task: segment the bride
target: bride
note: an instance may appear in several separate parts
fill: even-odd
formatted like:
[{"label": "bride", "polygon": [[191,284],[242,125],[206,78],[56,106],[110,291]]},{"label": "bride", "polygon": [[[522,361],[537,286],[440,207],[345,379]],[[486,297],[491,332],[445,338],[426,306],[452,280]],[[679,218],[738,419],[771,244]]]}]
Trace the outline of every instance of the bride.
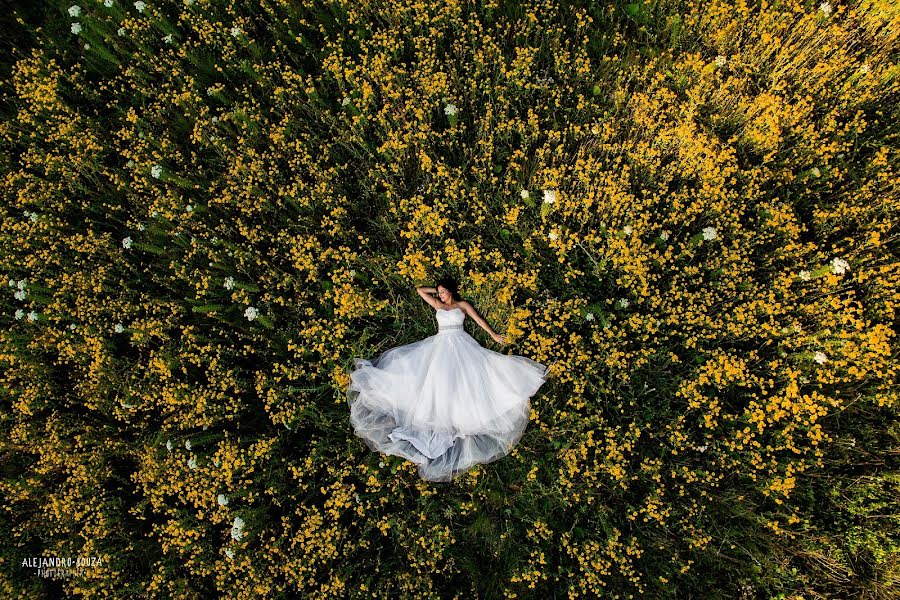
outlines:
[{"label": "bride", "polygon": [[499,342],[506,342],[506,336],[497,334],[469,303],[458,296],[456,280],[445,276],[433,287],[417,287],[419,295],[436,310],[437,333],[414,343],[389,349],[372,360],[355,357],[347,398],[350,408],[350,420],[355,432],[371,450],[402,457],[415,463],[422,478],[431,481],[450,481],[478,463],[486,464],[505,456],[519,440],[530,418],[530,398],[547,379],[547,367],[524,356],[502,354],[483,347],[462,328],[467,315]]}]

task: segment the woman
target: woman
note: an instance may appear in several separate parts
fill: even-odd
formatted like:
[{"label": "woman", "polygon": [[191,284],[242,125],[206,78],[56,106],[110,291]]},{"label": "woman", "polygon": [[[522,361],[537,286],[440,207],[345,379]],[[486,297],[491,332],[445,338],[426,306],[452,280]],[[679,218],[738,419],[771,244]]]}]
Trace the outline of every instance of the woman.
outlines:
[{"label": "woman", "polygon": [[355,358],[347,397],[350,408],[350,420],[356,433],[372,450],[403,457],[417,464],[420,476],[429,481],[450,481],[477,463],[486,464],[506,455],[519,440],[530,418],[530,398],[546,380],[547,367],[524,356],[506,355],[484,348],[462,328],[467,315],[499,342],[506,342],[506,336],[497,334],[469,303],[459,296],[455,279],[444,277],[433,287],[418,287],[417,291],[436,311],[438,333],[420,341],[389,349],[373,360]]}]

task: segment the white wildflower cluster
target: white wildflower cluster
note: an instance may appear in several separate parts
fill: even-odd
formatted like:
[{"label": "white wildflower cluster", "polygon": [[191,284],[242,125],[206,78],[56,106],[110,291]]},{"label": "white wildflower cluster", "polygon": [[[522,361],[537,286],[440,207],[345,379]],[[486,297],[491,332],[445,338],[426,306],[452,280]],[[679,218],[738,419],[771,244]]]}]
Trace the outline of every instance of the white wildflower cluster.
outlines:
[{"label": "white wildflower cluster", "polygon": [[826,1],[822,2],[821,2],[819,6],[819,10],[825,15],[830,15],[832,11],[832,8],[830,3]]},{"label": "white wildflower cluster", "polygon": [[227,506],[228,502],[229,502],[227,497],[223,494],[219,493],[217,497],[217,504],[220,506]]},{"label": "white wildflower cluster", "polygon": [[527,199],[530,197],[530,193],[527,189],[524,189],[520,190],[519,194],[522,199]]},{"label": "white wildflower cluster", "polygon": [[197,462],[196,457],[191,457],[188,461],[188,465],[191,470],[195,470],[197,467]]},{"label": "white wildflower cluster", "polygon": [[832,269],[835,274],[840,275],[844,274],[848,270],[850,266],[848,262],[843,259],[839,258],[834,258],[831,263]]},{"label": "white wildflower cluster", "polygon": [[233,522],[231,533],[231,538],[238,541],[242,539],[244,534],[243,530],[244,522],[239,516],[236,516]]},{"label": "white wildflower cluster", "polygon": [[823,364],[828,361],[828,357],[823,353],[821,351],[817,351],[814,355],[814,360],[819,364]]},{"label": "white wildflower cluster", "polygon": [[543,202],[547,204],[552,204],[556,202],[557,194],[555,190],[543,190]]},{"label": "white wildflower cluster", "polygon": [[232,290],[234,287],[235,280],[231,275],[224,280],[224,287],[228,290]]},{"label": "white wildflower cluster", "polygon": [[159,165],[154,165],[151,169],[151,176],[158,179],[161,176],[162,172],[162,167]]},{"label": "white wildflower cluster", "polygon": [[27,282],[25,279],[17,281],[10,279],[8,283],[10,287],[15,287],[17,291],[13,293],[15,298],[16,299],[21,301],[24,300],[27,294],[25,290],[27,286]]},{"label": "white wildflower cluster", "polygon": [[256,319],[259,313],[257,309],[253,307],[247,307],[244,313],[248,320],[252,321]]},{"label": "white wildflower cluster", "polygon": [[122,240],[122,244],[123,248],[128,249],[132,248],[132,239],[129,235]]},{"label": "white wildflower cluster", "polygon": [[714,60],[714,62],[715,66],[720,67],[724,67],[727,62],[727,58],[723,55],[717,55]]},{"label": "white wildflower cluster", "polygon": [[124,330],[124,328],[122,324],[121,323],[117,323],[114,327],[114,331],[117,333],[122,333]]},{"label": "white wildflower cluster", "polygon": [[704,240],[712,240],[717,238],[717,231],[715,227],[709,226],[703,229],[702,232]]},{"label": "white wildflower cluster", "polygon": [[444,108],[444,113],[448,116],[450,116],[457,115],[458,111],[457,107],[452,103],[447,103]]}]

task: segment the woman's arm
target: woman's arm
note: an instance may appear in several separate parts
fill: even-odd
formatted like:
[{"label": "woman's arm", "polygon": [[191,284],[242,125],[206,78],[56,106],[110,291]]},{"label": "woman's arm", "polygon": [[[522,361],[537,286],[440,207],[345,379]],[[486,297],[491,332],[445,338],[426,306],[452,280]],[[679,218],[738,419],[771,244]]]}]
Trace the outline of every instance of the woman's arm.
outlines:
[{"label": "woman's arm", "polygon": [[496,341],[501,342],[506,342],[507,340],[505,335],[497,334],[485,320],[483,319],[469,302],[464,301],[459,304],[463,311],[467,314],[492,337]]},{"label": "woman's arm", "polygon": [[437,291],[434,287],[424,287],[420,286],[416,288],[416,289],[420,296],[430,305],[436,309],[440,308],[440,304],[438,300],[431,295]]}]

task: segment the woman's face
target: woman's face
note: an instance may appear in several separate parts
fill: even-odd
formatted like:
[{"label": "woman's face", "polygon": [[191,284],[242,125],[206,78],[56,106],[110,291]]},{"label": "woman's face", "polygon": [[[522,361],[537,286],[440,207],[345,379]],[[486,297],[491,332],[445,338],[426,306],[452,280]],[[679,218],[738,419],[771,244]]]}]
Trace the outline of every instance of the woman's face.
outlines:
[{"label": "woman's face", "polygon": [[442,286],[438,286],[437,289],[438,295],[441,301],[445,303],[445,304],[449,304],[451,298],[451,294],[447,289]]}]

